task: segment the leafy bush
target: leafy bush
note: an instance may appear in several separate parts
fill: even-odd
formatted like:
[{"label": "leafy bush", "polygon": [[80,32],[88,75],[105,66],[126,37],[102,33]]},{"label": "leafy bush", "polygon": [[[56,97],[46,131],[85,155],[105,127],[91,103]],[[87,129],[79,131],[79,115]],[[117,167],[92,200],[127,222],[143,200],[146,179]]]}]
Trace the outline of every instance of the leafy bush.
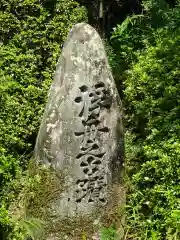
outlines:
[{"label": "leafy bush", "polygon": [[50,5],[48,1],[27,0],[23,1],[11,0],[2,0],[0,4],[0,22],[2,27],[0,55],[0,64],[1,68],[0,75],[0,99],[2,108],[0,114],[1,117],[0,122],[1,133],[0,138],[0,144],[10,153],[23,155],[22,154],[32,152],[32,147],[36,138],[37,131],[44,106],[48,88],[52,80],[52,76],[56,66],[57,59],[60,53],[61,47],[66,37],[68,32],[72,25],[85,19],[85,10],[79,6],[75,1],[52,0]]},{"label": "leafy bush", "polygon": [[24,171],[19,171],[16,176],[8,187],[8,191],[5,191],[4,193],[2,205],[0,209],[1,233],[1,239],[15,240],[34,239],[46,238],[47,234],[53,233],[54,227],[54,221],[52,225],[52,212],[49,208],[52,202],[52,200],[57,198],[61,193],[65,184],[64,178],[65,180],[64,174],[60,171],[55,171],[47,166],[41,165],[37,165],[34,160],[31,160],[28,165],[28,170]]},{"label": "leafy bush", "polygon": [[[169,28],[173,30],[179,28],[180,22],[180,14],[179,5],[175,8],[170,8],[165,0],[160,0],[156,1],[152,0],[143,0],[142,5],[143,9],[142,14],[129,16],[120,24],[115,27],[111,37],[111,44],[116,55],[113,59],[113,63],[111,64],[113,72],[117,85],[121,85],[120,90],[122,89],[122,84],[126,78],[126,72],[130,67],[131,63],[137,61],[137,52],[143,52],[148,46],[152,46],[156,44],[157,34],[156,29],[163,28],[167,29]],[[125,95],[121,92],[122,97]]]},{"label": "leafy bush", "polygon": [[139,55],[137,63],[133,65],[131,70],[129,70],[127,80],[125,83],[126,109],[128,118],[131,140],[128,147],[131,152],[128,161],[132,175],[131,182],[131,192],[129,196],[129,204],[133,209],[138,217],[137,224],[135,226],[139,225],[143,230],[143,238],[147,234],[148,240],[152,235],[152,231],[157,233],[158,239],[164,239],[169,230],[174,234],[180,237],[180,224],[177,213],[180,213],[180,132],[180,84],[179,80],[180,74],[180,57],[179,53],[180,47],[180,32],[173,33],[168,31],[157,40],[156,46],[150,47],[142,54]]},{"label": "leafy bush", "polygon": [[[55,70],[57,60],[60,54],[62,45],[69,31],[73,24],[86,20],[86,12],[84,8],[79,6],[77,2],[70,0],[54,0],[50,1],[46,0],[1,0],[0,4],[0,100],[1,105],[0,112],[0,178],[1,182],[0,197],[0,216],[5,214],[4,208],[8,207],[8,201],[5,197],[5,193],[9,191],[10,187],[10,183],[20,169],[19,166],[25,168],[34,146],[42,114],[46,100],[46,95],[53,77],[53,73]],[[1,216],[0,221],[0,228],[3,229],[5,219]],[[7,206],[2,204],[5,200]]]},{"label": "leafy bush", "polygon": [[123,90],[122,94],[124,106],[124,120],[126,131],[126,159],[127,185],[129,189],[127,196],[127,229],[126,237],[129,239],[149,239],[153,240],[164,239],[180,239],[180,233],[180,156],[180,103],[179,99],[180,87],[180,56],[179,52],[180,48],[180,33],[179,29],[180,21],[180,7],[179,3],[175,8],[171,8],[162,0],[157,1],[151,0],[143,0],[143,6],[144,14],[130,16],[120,25],[115,28],[111,38],[113,51],[117,55],[110,58],[117,64],[112,65],[117,83]]}]

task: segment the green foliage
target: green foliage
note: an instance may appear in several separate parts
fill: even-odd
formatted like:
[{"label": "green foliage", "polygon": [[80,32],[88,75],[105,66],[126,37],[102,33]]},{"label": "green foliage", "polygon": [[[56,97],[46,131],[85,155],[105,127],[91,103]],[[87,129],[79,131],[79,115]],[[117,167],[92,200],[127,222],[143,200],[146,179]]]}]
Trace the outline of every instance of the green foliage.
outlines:
[{"label": "green foliage", "polygon": [[[61,51],[62,46],[72,25],[78,22],[86,21],[86,12],[84,8],[79,6],[77,2],[70,0],[54,0],[50,1],[46,0],[1,0],[0,3],[0,101],[1,106],[0,111],[0,178],[1,182],[0,197],[0,205],[2,212],[1,216],[7,212],[2,209],[8,207],[9,199],[5,199],[6,192],[9,192],[10,187],[10,183],[20,169],[20,167],[25,168],[34,146],[36,137],[41,119],[46,100],[47,92],[52,81],[57,61]],[[6,218],[0,217],[0,227],[5,226]],[[4,200],[7,204],[3,206],[2,204]]]},{"label": "green foliage", "polygon": [[18,219],[18,222],[17,219],[12,219],[12,223],[14,227],[11,234],[10,235],[8,239],[15,240],[23,240],[28,238],[28,237],[33,240],[34,240],[41,236],[42,235],[43,227],[43,222],[38,219],[30,218],[21,218],[23,219]]},{"label": "green foliage", "polygon": [[44,223],[41,220],[27,216],[27,211],[28,203],[30,199],[35,194],[34,189],[39,183],[39,178],[37,174],[31,177],[25,172],[23,174],[19,171],[15,179],[11,178],[11,183],[8,187],[8,191],[4,191],[3,198],[4,200],[0,209],[0,220],[2,228],[1,233],[2,239],[21,240],[27,239],[27,237],[31,237],[31,239],[37,239],[36,237],[40,236],[42,232]]},{"label": "green foliage", "polygon": [[113,53],[117,54],[112,59],[117,63],[113,65],[113,69],[117,83],[123,88],[124,120],[126,131],[126,162],[127,184],[129,191],[127,195],[127,214],[126,239],[157,239],[180,239],[180,223],[179,219],[180,203],[180,134],[180,79],[180,33],[179,29],[180,23],[180,7],[179,3],[175,8],[169,8],[165,1],[144,0],[143,3],[145,14],[129,17],[120,25],[115,28],[112,38]]},{"label": "green foliage", "polygon": [[131,63],[137,60],[137,52],[141,52],[148,47],[156,44],[157,34],[156,29],[162,28],[167,29],[171,29],[174,31],[179,28],[180,22],[180,16],[179,7],[173,8],[173,9],[168,6],[164,0],[152,1],[154,0],[144,0],[142,4],[143,6],[143,14],[129,16],[125,19],[123,23],[119,24],[115,27],[111,37],[111,43],[115,53],[116,53],[116,57],[113,58],[112,70],[113,70],[114,77],[118,85],[122,85],[126,78],[126,72],[130,67]]},{"label": "green foliage", "polygon": [[47,1],[27,0],[23,1],[11,0],[8,1],[2,0],[0,4],[0,21],[2,25],[0,56],[0,64],[1,68],[0,75],[0,99],[1,103],[4,107],[0,109],[0,133],[0,143],[9,153],[18,154],[28,153],[32,151],[40,120],[44,106],[48,88],[52,80],[52,77],[61,48],[62,44],[66,37],[68,32],[72,25],[85,19],[85,13],[84,9],[79,7],[77,3],[73,1],[65,1],[61,0],[55,1],[51,1],[50,7]]},{"label": "green foliage", "polygon": [[[128,142],[130,151],[132,151],[131,156],[128,161],[132,175],[131,184],[131,192],[129,200],[129,204],[134,210],[138,219],[138,223],[150,239],[152,229],[158,234],[159,239],[163,239],[166,235],[170,228],[173,233],[180,234],[180,223],[177,217],[174,217],[174,211],[179,214],[180,200],[180,189],[179,185],[180,181],[180,120],[179,115],[180,107],[180,84],[179,80],[180,72],[180,57],[179,53],[180,47],[180,33],[166,32],[166,37],[164,33],[161,40],[158,36],[156,46],[150,47],[142,54],[139,55],[137,63],[132,66],[131,70],[129,70],[127,80],[125,84],[126,108],[128,120],[128,128],[131,129],[130,133],[135,137]],[[134,146],[135,150],[130,150],[130,146]],[[131,167],[135,161],[135,170]]]},{"label": "green foliage", "polygon": [[1,152],[0,159],[0,184],[1,190],[5,185],[6,183],[11,181],[16,174],[18,173],[19,169],[19,167],[17,159],[13,158],[13,156],[8,154],[6,154],[6,151],[2,149],[0,149],[0,154]]},{"label": "green foliage", "polygon": [[4,212],[0,211],[5,214],[1,217],[5,227],[9,226],[11,231],[7,234],[6,239],[21,240],[27,239],[27,237],[31,237],[33,239],[38,239],[46,233],[47,233],[49,229],[52,224],[48,215],[48,211],[49,203],[58,196],[59,196],[63,188],[64,178],[60,172],[56,172],[53,170],[45,166],[36,166],[32,160],[28,167],[28,171],[20,172],[12,182],[8,193],[4,194],[4,198],[9,199],[8,203],[9,207],[7,212],[7,206],[4,205]]}]

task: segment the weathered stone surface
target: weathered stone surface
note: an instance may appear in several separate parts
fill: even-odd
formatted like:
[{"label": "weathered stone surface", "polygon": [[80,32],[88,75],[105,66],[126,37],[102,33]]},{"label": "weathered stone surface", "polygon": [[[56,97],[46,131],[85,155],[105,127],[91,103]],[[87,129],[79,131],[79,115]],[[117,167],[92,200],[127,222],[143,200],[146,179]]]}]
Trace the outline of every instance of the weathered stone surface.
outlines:
[{"label": "weathered stone surface", "polygon": [[101,211],[110,206],[117,196],[117,192],[113,186],[119,183],[122,169],[123,143],[123,137],[121,113],[121,104],[111,72],[108,63],[102,41],[96,31],[90,26],[84,23],[80,23],[73,27],[64,46],[58,63],[54,81],[49,92],[49,97],[38,136],[35,151],[35,156],[38,161],[62,170],[65,174],[66,189],[62,193],[53,203],[52,208],[55,214],[59,214],[60,218],[91,215],[95,214],[99,215]]}]

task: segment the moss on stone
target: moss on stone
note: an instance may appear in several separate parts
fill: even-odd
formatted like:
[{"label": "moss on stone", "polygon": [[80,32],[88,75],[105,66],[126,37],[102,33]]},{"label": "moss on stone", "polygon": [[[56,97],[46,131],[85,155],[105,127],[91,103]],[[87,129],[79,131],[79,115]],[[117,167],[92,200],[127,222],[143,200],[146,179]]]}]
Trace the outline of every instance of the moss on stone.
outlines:
[{"label": "moss on stone", "polygon": [[82,240],[84,239],[89,240],[93,239],[93,236],[97,235],[103,227],[109,227],[113,225],[122,235],[124,218],[124,202],[125,190],[120,184],[114,184],[110,190],[109,196],[112,197],[111,205],[108,205],[103,208],[97,206],[92,214],[83,216],[79,215],[63,218],[53,211],[52,206],[57,198],[59,200],[61,193],[66,189],[65,174],[62,170],[55,170],[49,167],[35,163],[35,161],[31,161],[28,170],[27,174],[23,181],[25,181],[16,201],[11,207],[14,216],[16,215],[18,219],[22,219],[22,217],[33,219],[40,219],[43,223],[43,234],[37,239],[42,240],[60,240],[58,239],[66,240]]}]

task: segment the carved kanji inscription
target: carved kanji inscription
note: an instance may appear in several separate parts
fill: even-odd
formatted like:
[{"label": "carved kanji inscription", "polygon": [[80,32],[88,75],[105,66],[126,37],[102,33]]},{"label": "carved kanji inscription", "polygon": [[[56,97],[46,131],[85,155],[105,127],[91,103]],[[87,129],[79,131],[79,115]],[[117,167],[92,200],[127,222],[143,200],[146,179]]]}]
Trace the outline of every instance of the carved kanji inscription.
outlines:
[{"label": "carved kanji inscription", "polygon": [[76,183],[77,186],[76,195],[77,193],[76,202],[81,202],[85,197],[88,202],[100,201],[102,203],[106,202],[103,192],[104,189],[107,185],[107,181],[102,164],[103,158],[106,152],[105,150],[101,150],[102,148],[101,144],[97,138],[97,133],[99,132],[106,133],[110,132],[108,126],[102,126],[100,120],[100,114],[103,109],[111,107],[111,99],[106,88],[104,82],[99,83],[94,85],[90,88],[84,85],[79,88],[82,95],[75,97],[75,103],[80,104],[81,108],[79,115],[81,119],[84,131],[77,132],[79,131],[74,132],[76,137],[81,137],[82,140],[78,155],[77,154],[76,159],[80,161],[80,166],[84,174],[84,179],[78,179]]}]

